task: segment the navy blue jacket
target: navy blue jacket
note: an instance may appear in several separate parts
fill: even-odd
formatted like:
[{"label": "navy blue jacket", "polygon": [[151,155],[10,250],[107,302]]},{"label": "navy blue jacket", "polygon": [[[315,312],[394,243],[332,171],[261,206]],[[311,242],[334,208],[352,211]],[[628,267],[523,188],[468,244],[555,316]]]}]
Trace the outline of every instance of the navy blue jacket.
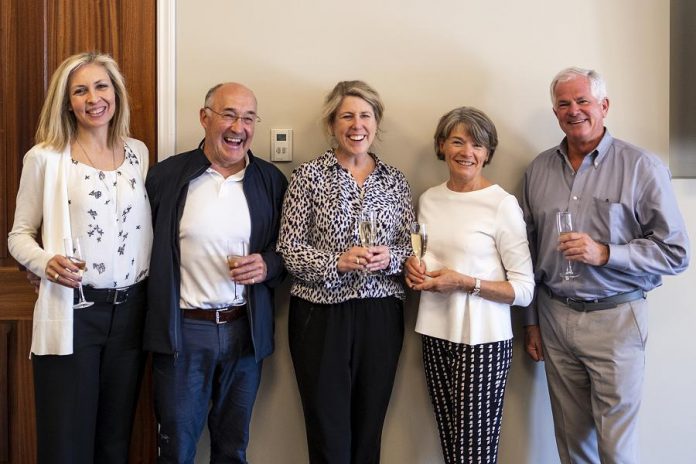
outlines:
[{"label": "navy blue jacket", "polygon": [[[198,149],[168,158],[152,167],[147,176],[146,186],[152,210],[154,236],[148,283],[148,307],[145,329],[144,348],[149,351],[177,355],[182,349],[180,297],[180,265],[179,226],[187,196],[189,182],[204,173],[211,164],[202,150]],[[251,221],[251,231],[249,253],[261,253],[267,267],[267,276],[264,282],[247,287],[248,311],[256,360],[259,361],[273,352],[274,312],[273,289],[283,280],[285,273],[281,258],[275,251],[283,198],[287,185],[287,180],[280,170],[270,163],[257,158],[249,151],[249,161],[243,180],[243,190],[248,204]],[[231,210],[226,214],[236,214]]]}]

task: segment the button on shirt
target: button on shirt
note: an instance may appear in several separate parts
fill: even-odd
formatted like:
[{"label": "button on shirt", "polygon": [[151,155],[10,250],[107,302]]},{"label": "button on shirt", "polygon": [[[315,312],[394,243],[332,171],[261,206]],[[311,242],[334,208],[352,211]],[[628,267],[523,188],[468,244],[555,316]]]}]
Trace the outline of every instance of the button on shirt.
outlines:
[{"label": "button on shirt", "polygon": [[[190,182],[183,214],[180,223],[179,234],[181,257],[181,284],[180,307],[185,308],[202,308],[209,309],[227,306],[233,301],[235,293],[234,284],[229,275],[229,270],[227,262],[228,246],[231,240],[241,240],[249,242],[251,227],[250,215],[243,189],[244,170],[225,178],[212,168],[208,168],[205,173]],[[237,285],[237,293],[244,292],[244,285]]]},{"label": "button on shirt", "polygon": [[[661,284],[661,275],[674,275],[686,269],[689,259],[689,244],[685,226],[671,186],[669,171],[658,157],[642,149],[614,138],[606,130],[604,136],[595,150],[585,157],[577,172],[571,167],[567,154],[566,139],[559,145],[540,154],[529,166],[524,176],[522,203],[535,270],[535,281],[546,286],[554,293],[561,296],[583,299],[601,298],[638,289],[649,291]],[[572,213],[574,230],[587,233],[593,240],[609,245],[609,261],[603,266],[592,266],[577,262],[572,263],[580,276],[569,281],[559,277],[565,261],[557,248],[556,212],[566,210]],[[536,311],[527,311],[527,324],[536,324]]]}]

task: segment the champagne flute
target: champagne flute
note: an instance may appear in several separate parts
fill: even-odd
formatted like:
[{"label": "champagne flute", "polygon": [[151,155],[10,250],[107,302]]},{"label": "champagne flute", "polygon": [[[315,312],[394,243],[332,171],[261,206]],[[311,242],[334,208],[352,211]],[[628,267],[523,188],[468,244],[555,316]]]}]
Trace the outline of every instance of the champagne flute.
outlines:
[{"label": "champagne flute", "polygon": [[425,223],[412,222],[410,225],[410,231],[411,243],[414,254],[418,259],[420,263],[420,261],[425,254],[427,250],[427,228]]},{"label": "champagne flute", "polygon": [[[230,240],[228,243],[227,262],[230,270],[234,269],[239,259],[248,254],[248,242],[241,240]],[[236,281],[233,281],[234,285],[234,298],[231,304],[233,306],[239,306],[245,304],[246,300],[242,293],[238,294],[238,289]]]},{"label": "champagne flute", "polygon": [[[359,224],[359,236],[362,247],[369,248],[376,245],[376,213],[373,209],[368,211],[364,211],[361,215],[361,218]],[[365,269],[365,273],[371,274],[371,271]]]},{"label": "champagne flute", "polygon": [[[79,237],[64,238],[64,246],[67,259],[78,268],[77,274],[81,277],[83,276],[86,266],[86,262],[83,254],[81,241]],[[86,308],[95,304],[86,300],[83,291],[82,283],[80,280],[78,288],[78,302],[73,305],[74,309]]]},{"label": "champagne flute", "polygon": [[359,234],[361,245],[366,248],[374,246],[376,241],[376,212],[372,210],[362,213],[359,225]]},{"label": "champagne flute", "polygon": [[[568,211],[559,211],[557,214],[557,229],[560,236],[574,231],[573,227],[572,214]],[[565,280],[569,280],[578,277],[578,275],[573,268],[573,264],[570,260],[566,260],[566,265],[559,275]]]}]

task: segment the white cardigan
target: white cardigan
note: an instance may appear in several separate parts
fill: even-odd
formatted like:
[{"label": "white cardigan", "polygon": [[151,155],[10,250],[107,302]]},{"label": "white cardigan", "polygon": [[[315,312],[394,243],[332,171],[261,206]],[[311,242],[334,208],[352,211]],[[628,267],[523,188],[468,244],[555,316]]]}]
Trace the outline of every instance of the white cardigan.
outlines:
[{"label": "white cardigan", "polygon": [[[73,290],[55,283],[48,279],[45,272],[48,261],[57,254],[64,255],[63,238],[71,236],[67,182],[71,159],[70,145],[60,152],[37,144],[25,154],[17,198],[14,225],[8,237],[9,252],[17,261],[42,279],[37,300],[34,308],[31,353],[39,355],[67,355],[73,353]],[[142,178],[146,176],[149,160],[147,147],[139,140],[128,138],[124,141],[139,158]],[[36,240],[40,228],[43,248]]]}]

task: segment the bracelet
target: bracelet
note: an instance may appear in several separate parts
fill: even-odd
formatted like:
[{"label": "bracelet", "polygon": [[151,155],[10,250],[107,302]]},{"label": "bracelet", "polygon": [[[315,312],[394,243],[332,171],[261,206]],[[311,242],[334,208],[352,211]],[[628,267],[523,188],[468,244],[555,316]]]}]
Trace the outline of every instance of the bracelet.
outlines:
[{"label": "bracelet", "polygon": [[475,283],[474,288],[468,293],[473,296],[479,296],[481,289],[481,281],[479,278],[475,278]]}]

